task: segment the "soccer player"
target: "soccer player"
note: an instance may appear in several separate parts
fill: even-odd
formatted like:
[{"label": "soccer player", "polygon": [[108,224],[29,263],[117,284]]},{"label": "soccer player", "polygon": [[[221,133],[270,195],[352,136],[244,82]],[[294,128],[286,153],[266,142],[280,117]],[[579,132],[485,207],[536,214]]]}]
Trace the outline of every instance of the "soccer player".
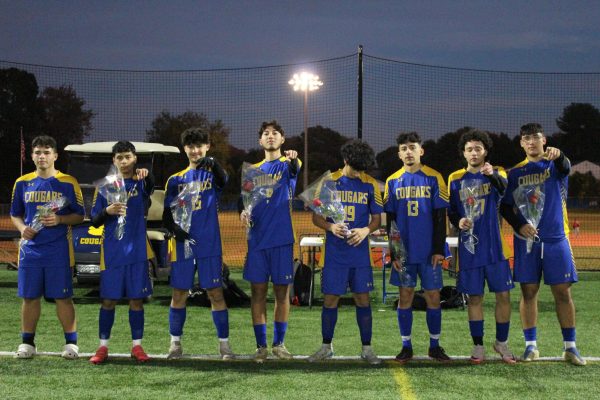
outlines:
[{"label": "soccer player", "polygon": [[245,280],[251,282],[251,305],[252,319],[257,345],[257,349],[254,358],[256,362],[264,362],[268,357],[266,325],[266,301],[269,279],[271,279],[275,296],[274,319],[274,335],[272,343],[272,354],[279,359],[292,359],[292,355],[285,346],[284,341],[289,313],[289,285],[293,280],[293,245],[295,240],[291,218],[291,206],[301,162],[298,158],[295,149],[282,152],[281,147],[285,140],[284,131],[276,120],[263,122],[258,133],[259,137],[259,145],[264,149],[265,159],[254,166],[277,180],[279,185],[269,198],[253,208],[251,217],[245,210],[239,215],[244,226],[249,226],[248,251],[243,274]]},{"label": "soccer player", "polygon": [[397,224],[407,255],[404,269],[400,270],[395,263],[390,276],[390,284],[400,287],[397,314],[403,347],[401,351],[396,357],[396,361],[404,364],[413,358],[411,336],[413,320],[412,304],[417,275],[421,280],[421,286],[424,290],[427,307],[426,318],[430,339],[428,355],[433,359],[442,362],[451,361],[439,343],[441,325],[440,290],[443,286],[441,264],[444,259],[446,230],[446,209],[448,205],[448,196],[445,182],[439,173],[421,163],[421,157],[424,153],[419,135],[413,132],[400,134],[397,138],[399,149],[399,157],[404,164],[402,168],[387,178],[384,195],[384,209],[387,213],[388,227],[393,220]]},{"label": "soccer player", "polygon": [[[58,157],[56,141],[52,137],[43,135],[32,139],[32,157],[36,170],[17,179],[14,185],[10,213],[12,222],[21,234],[22,242],[19,253],[18,276],[18,296],[23,299],[21,311],[21,329],[22,343],[18,347],[15,358],[31,358],[36,354],[35,337],[37,323],[41,312],[41,296],[54,299],[58,318],[63,328],[66,343],[61,356],[66,359],[74,359],[78,357],[77,337],[75,311],[72,299],[72,268],[74,264],[70,225],[81,223],[84,217],[83,199],[80,187],[76,179],[55,169],[54,164]],[[37,231],[30,226],[41,207],[51,201],[62,197],[67,198],[68,204],[63,209],[41,216],[42,229]]]},{"label": "soccer player", "polygon": [[320,349],[308,358],[309,363],[333,357],[332,342],[338,314],[338,304],[340,296],[346,293],[348,286],[352,292],[356,307],[356,318],[359,329],[362,346],[361,358],[372,364],[380,364],[381,360],[375,354],[371,346],[372,328],[372,313],[370,305],[369,292],[373,290],[372,258],[370,253],[369,234],[379,228],[383,211],[380,190],[375,179],[364,172],[374,164],[375,157],[372,148],[365,142],[354,140],[342,145],[341,153],[345,166],[332,175],[336,188],[346,213],[345,223],[335,223],[330,218],[326,219],[314,213],[312,220],[316,226],[326,231],[324,264],[322,280],[322,290],[324,297],[321,319],[322,345]]},{"label": "soccer player", "polygon": [[[101,254],[100,294],[102,302],[99,312],[99,331],[100,345],[90,362],[99,365],[108,359],[108,346],[115,315],[115,307],[118,301],[123,298],[129,299],[129,321],[132,338],[131,357],[140,362],[145,362],[150,359],[141,346],[144,328],[144,317],[143,300],[153,292],[149,275],[148,260],[152,255],[147,238],[145,214],[149,206],[149,200],[154,188],[154,181],[146,168],[136,168],[137,157],[134,145],[127,141],[119,141],[112,148],[113,161],[123,178],[128,196],[126,203],[108,203],[106,199],[96,191],[92,211],[92,223],[94,227],[104,226]],[[118,224],[118,218],[122,215],[126,216],[123,237],[119,240],[115,234]]]},{"label": "soccer player", "polygon": [[[210,148],[210,135],[199,128],[190,128],[181,133],[181,143],[189,161],[189,167],[171,176],[167,182],[164,206],[163,220],[166,227],[173,233],[171,257],[172,265],[170,283],[173,289],[169,318],[169,327],[171,338],[171,343],[167,359],[180,358],[183,354],[181,339],[186,318],[186,303],[189,291],[193,287],[196,271],[200,286],[206,289],[212,306],[212,316],[219,342],[219,353],[223,359],[235,358],[228,341],[229,333],[228,309],[223,296],[222,279],[222,247],[217,212],[218,195],[228,180],[227,174],[215,159],[206,155]],[[189,233],[184,231],[174,221],[170,206],[171,202],[175,199],[183,185],[195,181],[199,183],[199,193],[193,207],[191,228]],[[184,242],[191,239],[192,257],[185,259]]]},{"label": "soccer player", "polygon": [[[468,308],[469,327],[474,345],[470,360],[472,364],[481,364],[485,359],[485,349],[483,344],[484,328],[483,300],[486,281],[489,291],[495,293],[496,303],[495,309],[496,331],[496,340],[492,348],[501,356],[503,363],[516,364],[516,358],[508,347],[508,338],[511,312],[510,291],[514,287],[511,271],[505,252],[506,248],[501,235],[498,214],[500,200],[506,188],[506,172],[501,168],[495,168],[486,161],[493,143],[487,133],[479,130],[471,130],[464,133],[459,140],[458,149],[465,159],[467,167],[454,172],[450,175],[448,183],[450,198],[450,208],[448,214],[450,222],[462,231],[459,235],[458,258],[459,264],[458,291],[469,295]],[[465,242],[470,241],[467,232],[471,229],[477,240],[474,250],[474,254],[465,248]],[[466,213],[464,203],[469,207],[475,207],[479,210],[472,221]],[[472,187],[472,193],[467,190],[467,186]]]},{"label": "soccer player", "polygon": [[[568,237],[569,225],[566,210],[566,200],[570,161],[559,149],[552,147],[545,147],[546,141],[542,126],[536,123],[527,123],[520,128],[520,144],[526,155],[526,159],[511,169],[508,175],[508,186],[501,205],[501,214],[515,230],[514,245],[514,280],[520,283],[522,294],[520,305],[520,312],[525,340],[525,349],[522,361],[532,361],[540,358],[537,346],[537,296],[543,274],[545,284],[550,286],[555,302],[557,316],[561,327],[564,344],[563,358],[574,365],[586,365],[585,361],[576,348],[575,309],[570,290],[572,284],[578,280],[575,264]],[[543,185],[545,200],[540,222],[536,228],[525,220],[524,216],[515,209],[514,191],[521,185]],[[527,246],[525,238],[534,241],[531,252],[527,254]]]}]

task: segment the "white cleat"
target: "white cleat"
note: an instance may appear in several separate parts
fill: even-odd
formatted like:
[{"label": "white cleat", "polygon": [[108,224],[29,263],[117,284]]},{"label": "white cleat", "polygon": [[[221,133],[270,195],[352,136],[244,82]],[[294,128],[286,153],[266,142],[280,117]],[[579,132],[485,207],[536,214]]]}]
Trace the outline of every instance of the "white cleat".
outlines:
[{"label": "white cleat", "polygon": [[230,346],[229,341],[219,341],[219,352],[223,360],[231,360],[236,358],[236,356],[233,352]]},{"label": "white cleat", "polygon": [[322,344],[321,348],[316,352],[310,356],[309,356],[307,360],[308,362],[312,362],[323,361],[332,358],[334,354],[332,344]]},{"label": "white cleat", "polygon": [[15,354],[14,358],[27,359],[31,359],[36,353],[36,349],[35,347],[25,343],[23,343],[18,346],[17,352]]},{"label": "white cleat", "polygon": [[72,343],[68,344],[65,344],[62,354],[61,353],[62,358],[71,360],[78,359],[79,355],[79,347],[75,344],[70,344]]},{"label": "white cleat", "polygon": [[382,363],[382,360],[376,356],[371,346],[363,346],[361,354],[361,358],[367,362],[372,365],[377,365]]},{"label": "white cleat", "polygon": [[178,359],[182,357],[183,353],[183,351],[182,346],[180,341],[172,341],[170,345],[169,351],[167,357],[167,359]]}]

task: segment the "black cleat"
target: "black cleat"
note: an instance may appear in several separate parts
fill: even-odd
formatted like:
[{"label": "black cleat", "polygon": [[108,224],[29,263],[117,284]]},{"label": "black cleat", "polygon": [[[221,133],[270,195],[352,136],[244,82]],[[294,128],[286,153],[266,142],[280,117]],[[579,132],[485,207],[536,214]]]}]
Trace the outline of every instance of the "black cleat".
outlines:
[{"label": "black cleat", "polygon": [[451,358],[446,354],[444,349],[440,346],[436,347],[429,348],[428,354],[430,358],[439,362],[450,362]]},{"label": "black cleat", "polygon": [[400,353],[396,356],[395,361],[399,362],[400,364],[404,364],[411,360],[413,357],[413,351],[412,347],[402,347],[402,349]]}]

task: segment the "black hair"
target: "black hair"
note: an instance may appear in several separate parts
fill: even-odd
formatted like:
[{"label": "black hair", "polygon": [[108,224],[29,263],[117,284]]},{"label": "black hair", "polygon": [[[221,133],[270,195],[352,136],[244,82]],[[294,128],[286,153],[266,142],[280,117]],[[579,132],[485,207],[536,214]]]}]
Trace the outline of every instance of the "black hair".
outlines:
[{"label": "black hair", "polygon": [[32,141],[32,151],[34,147],[52,148],[56,153],[57,149],[57,145],[56,141],[53,137],[46,135],[42,135],[35,137]]},{"label": "black hair", "polygon": [[181,133],[180,139],[182,146],[197,144],[210,144],[210,134],[197,127],[193,127],[185,130]]},{"label": "black hair", "polygon": [[273,121],[265,121],[262,123],[258,133],[259,138],[261,137],[264,131],[268,126],[272,126],[276,131],[280,132],[282,136],[285,136],[285,132],[281,126],[276,120],[271,120]]},{"label": "black hair", "polygon": [[400,133],[397,137],[397,145],[412,143],[417,143],[421,145],[422,141],[418,133],[414,132],[410,132],[406,133]]},{"label": "black hair", "polygon": [[341,148],[341,153],[343,160],[355,170],[358,171],[365,171],[374,165],[375,161],[375,155],[373,150],[370,145],[365,142],[358,140],[352,140],[345,143]]},{"label": "black hair", "polygon": [[544,134],[544,132],[542,126],[538,123],[528,123],[520,127],[520,136],[530,135],[534,135],[538,133]]},{"label": "black hair", "polygon": [[458,146],[459,154],[462,156],[464,152],[466,143],[472,141],[478,141],[482,143],[485,150],[489,152],[492,147],[493,147],[493,143],[490,137],[486,132],[476,129],[472,129],[463,133],[459,139]]},{"label": "black hair", "polygon": [[123,153],[130,152],[134,154],[135,156],[136,152],[135,146],[130,142],[128,141],[118,141],[112,148],[112,154],[113,158],[117,153]]}]

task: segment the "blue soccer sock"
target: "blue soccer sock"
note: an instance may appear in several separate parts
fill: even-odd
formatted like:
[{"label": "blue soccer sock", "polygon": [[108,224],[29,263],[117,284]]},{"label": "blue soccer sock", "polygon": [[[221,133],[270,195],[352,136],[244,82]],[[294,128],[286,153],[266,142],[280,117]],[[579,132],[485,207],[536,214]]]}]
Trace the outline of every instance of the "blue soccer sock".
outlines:
[{"label": "blue soccer sock", "polygon": [[112,327],[113,327],[115,315],[115,309],[108,310],[101,307],[99,314],[99,336],[100,340],[108,341],[110,339]]},{"label": "blue soccer sock", "polygon": [[574,327],[570,328],[561,328],[564,344],[564,349],[575,348],[576,346],[576,329],[577,328]]},{"label": "blue soccer sock", "polygon": [[229,336],[229,328],[228,309],[223,309],[225,310],[212,311],[212,317],[217,333],[217,337],[220,339],[227,339]]},{"label": "blue soccer sock", "polygon": [[397,308],[397,315],[398,323],[402,340],[403,347],[412,348],[411,334],[413,322],[413,313],[412,308],[405,309]]},{"label": "blue soccer sock", "polygon": [[282,322],[274,321],[274,329],[273,346],[282,345],[284,342],[285,336],[287,329],[288,323],[286,322]]},{"label": "blue soccer sock", "polygon": [[496,340],[499,342],[505,342],[508,340],[510,325],[510,321],[502,323],[496,322]]},{"label": "blue soccer sock", "polygon": [[30,345],[34,347],[35,347],[34,338],[35,340],[35,332],[22,332],[21,335],[22,339],[22,343]]},{"label": "blue soccer sock", "polygon": [[253,326],[256,340],[257,347],[267,347],[267,329],[266,324],[258,324]]},{"label": "blue soccer sock", "polygon": [[469,324],[470,333],[472,337],[474,345],[483,345],[484,327],[484,320],[471,320],[470,319]]},{"label": "blue soccer sock", "polygon": [[426,313],[426,320],[428,328],[430,335],[430,348],[439,347],[439,340],[441,332],[441,325],[442,315],[441,308],[427,308]]},{"label": "blue soccer sock", "polygon": [[370,306],[364,307],[355,306],[356,312],[356,318],[360,333],[361,341],[363,346],[371,345],[372,331],[372,310]]},{"label": "blue soccer sock", "polygon": [[186,319],[187,315],[187,311],[186,307],[182,308],[176,308],[170,307],[169,312],[169,332],[171,336],[180,337],[183,335],[183,329]]},{"label": "blue soccer sock", "polygon": [[72,331],[74,332],[64,332],[65,342],[67,344],[77,344],[78,336],[76,331]]},{"label": "blue soccer sock", "polygon": [[141,340],[143,338],[144,328],[144,310],[133,310],[129,309],[129,322],[131,330],[132,340],[137,341]]},{"label": "blue soccer sock", "polygon": [[527,346],[534,345],[532,346],[537,346],[537,331],[536,327],[530,327],[532,328],[523,329],[523,332],[525,340],[525,345]]},{"label": "blue soccer sock", "polygon": [[322,336],[324,344],[331,344],[334,336],[335,327],[337,322],[338,314],[338,307],[328,308],[323,305],[321,318],[322,320]]}]

